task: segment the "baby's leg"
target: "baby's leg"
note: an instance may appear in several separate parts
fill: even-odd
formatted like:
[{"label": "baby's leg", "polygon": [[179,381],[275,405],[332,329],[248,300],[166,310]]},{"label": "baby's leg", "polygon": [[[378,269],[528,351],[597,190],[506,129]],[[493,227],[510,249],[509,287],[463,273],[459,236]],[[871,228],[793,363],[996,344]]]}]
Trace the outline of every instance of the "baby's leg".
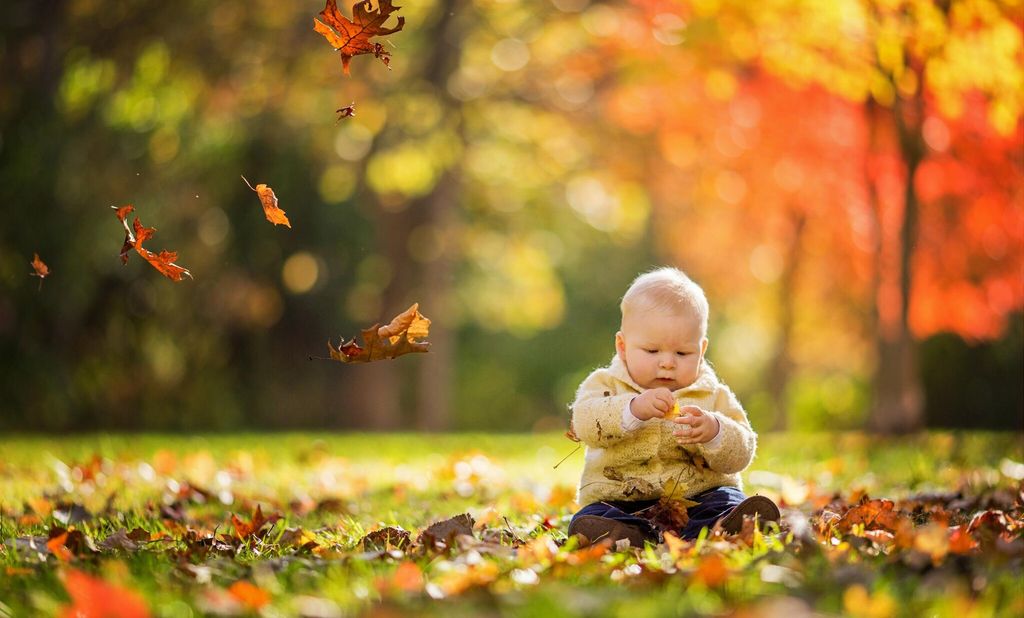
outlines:
[{"label": "baby's leg", "polygon": [[737,487],[723,486],[706,491],[690,499],[700,503],[687,509],[689,520],[687,524],[679,533],[682,539],[696,539],[703,527],[712,528],[717,521],[727,515],[747,497]]}]

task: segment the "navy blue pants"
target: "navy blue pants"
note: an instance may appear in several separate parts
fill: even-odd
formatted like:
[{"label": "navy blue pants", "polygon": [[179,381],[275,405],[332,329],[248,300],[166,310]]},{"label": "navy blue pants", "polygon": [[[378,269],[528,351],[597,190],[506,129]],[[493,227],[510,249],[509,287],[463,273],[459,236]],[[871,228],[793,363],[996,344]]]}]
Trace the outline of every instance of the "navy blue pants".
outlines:
[{"label": "navy blue pants", "polygon": [[[747,497],[737,487],[724,486],[710,489],[689,499],[699,503],[687,509],[689,520],[687,524],[682,530],[676,531],[682,539],[696,539],[703,527],[711,528],[720,519],[725,516]],[[589,504],[574,515],[573,519],[582,515],[594,515],[612,519],[636,526],[645,531],[655,538],[659,536],[657,531],[648,519],[644,518],[644,511],[656,504],[658,500],[646,500],[642,501],[608,501]]]}]

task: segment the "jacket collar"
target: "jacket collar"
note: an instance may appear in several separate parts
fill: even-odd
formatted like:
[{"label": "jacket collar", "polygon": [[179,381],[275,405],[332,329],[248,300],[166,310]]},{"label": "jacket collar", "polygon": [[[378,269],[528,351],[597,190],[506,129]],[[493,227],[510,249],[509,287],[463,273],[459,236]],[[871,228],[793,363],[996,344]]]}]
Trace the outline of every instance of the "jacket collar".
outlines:
[{"label": "jacket collar", "polygon": [[[702,362],[696,380],[688,386],[676,390],[672,393],[677,396],[695,394],[699,392],[713,392],[719,382],[717,376],[706,358]],[[636,391],[641,392],[645,389],[636,384],[629,374],[625,364],[616,353],[610,363],[608,369],[612,377],[624,383]]]}]

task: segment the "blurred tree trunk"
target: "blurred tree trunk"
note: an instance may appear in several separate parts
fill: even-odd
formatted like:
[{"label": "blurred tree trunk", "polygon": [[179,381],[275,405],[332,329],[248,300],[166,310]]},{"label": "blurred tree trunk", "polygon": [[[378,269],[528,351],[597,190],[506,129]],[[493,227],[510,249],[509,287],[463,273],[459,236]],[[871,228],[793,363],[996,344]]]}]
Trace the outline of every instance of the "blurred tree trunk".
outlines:
[{"label": "blurred tree trunk", "polygon": [[770,371],[768,388],[775,410],[773,431],[785,431],[789,426],[787,393],[792,370],[791,347],[796,302],[795,298],[798,280],[798,273],[801,256],[802,240],[807,218],[806,213],[797,208],[790,208],[789,217],[792,235],[788,252],[786,252],[783,270],[778,284],[779,331]]},{"label": "blurred tree trunk", "polygon": [[[428,222],[439,245],[436,254],[427,256],[423,263],[421,296],[423,307],[435,316],[431,325],[431,351],[417,366],[418,375],[415,405],[415,423],[418,429],[437,431],[448,429],[450,425],[451,392],[454,384],[455,336],[447,314],[454,301],[454,270],[453,239],[457,233],[460,186],[459,158],[454,167],[443,174],[424,204]],[[440,19],[431,56],[426,69],[426,76],[449,119],[454,119],[459,141],[463,145],[461,102],[449,94],[447,84],[459,65],[461,48],[466,29],[461,0],[445,0],[439,8]]]},{"label": "blurred tree trunk", "polygon": [[454,262],[449,240],[456,234],[457,206],[459,183],[454,170],[444,175],[429,198],[427,206],[435,236],[441,245],[436,256],[432,256],[424,264],[422,283],[422,305],[433,317],[429,339],[431,343],[430,352],[417,366],[418,376],[415,422],[418,429],[435,431],[448,429],[450,425],[451,392],[454,379],[455,335],[446,314],[454,301]]},{"label": "blurred tree trunk", "polygon": [[[869,104],[868,117],[871,123],[892,122],[897,136],[901,155],[905,168],[905,186],[899,233],[899,271],[898,318],[888,325],[876,319],[876,340],[877,362],[874,380],[874,399],[868,422],[869,431],[888,434],[910,432],[923,427],[922,390],[916,364],[916,343],[909,328],[909,308],[913,281],[912,264],[917,235],[919,204],[914,181],[915,174],[923,156],[923,141],[921,136],[922,100],[918,95],[907,99],[898,98],[888,114]],[[879,263],[876,275],[876,296],[882,279]],[[871,130],[874,136],[879,127],[873,124]]]},{"label": "blurred tree trunk", "polygon": [[[391,270],[391,277],[382,294],[381,319],[385,321],[419,301],[421,311],[432,320],[429,338],[431,345],[429,354],[402,359],[414,365],[415,379],[406,386],[406,367],[390,362],[372,363],[353,372],[348,391],[353,397],[352,408],[366,419],[356,421],[362,426],[379,430],[395,429],[406,424],[402,410],[402,392],[411,390],[414,425],[420,429],[441,430],[449,428],[454,356],[454,333],[442,314],[452,303],[453,275],[454,263],[448,240],[456,229],[460,175],[455,168],[444,173],[427,196],[413,200],[397,213],[377,199],[374,209],[379,246]],[[419,72],[446,112],[446,120],[454,118],[457,124],[461,121],[461,104],[447,93],[447,82],[457,67],[464,29],[455,16],[459,15],[460,0],[446,0],[436,10],[437,20],[424,35],[434,43]],[[441,245],[437,253],[418,260],[410,251],[410,238],[416,229],[427,230],[426,236],[438,239]]]}]

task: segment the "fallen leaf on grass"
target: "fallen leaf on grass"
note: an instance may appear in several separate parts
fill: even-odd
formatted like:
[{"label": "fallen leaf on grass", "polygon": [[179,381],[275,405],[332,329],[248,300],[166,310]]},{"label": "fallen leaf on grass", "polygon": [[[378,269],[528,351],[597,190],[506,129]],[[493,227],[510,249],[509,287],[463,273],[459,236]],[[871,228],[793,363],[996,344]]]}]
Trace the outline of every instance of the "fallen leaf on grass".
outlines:
[{"label": "fallen leaf on grass", "polygon": [[153,237],[157,228],[147,228],[142,225],[139,218],[135,217],[132,228],[127,225],[127,215],[135,210],[133,205],[126,205],[119,208],[113,207],[126,232],[126,236],[120,255],[123,264],[127,264],[130,250],[134,249],[139,255],[165,276],[174,281],[181,281],[183,276],[193,277],[187,269],[174,263],[178,257],[177,252],[167,251],[162,251],[158,255],[141,246],[143,242]]},{"label": "fallen leaf on grass", "polygon": [[276,225],[283,224],[290,228],[290,223],[284,211],[278,207],[278,200],[272,189],[266,184],[258,184],[254,188],[243,175],[242,179],[250,189],[256,192],[264,210],[265,216],[268,221]]},{"label": "fallen leaf on grass", "polygon": [[459,535],[473,536],[474,519],[467,512],[443,521],[437,522],[431,525],[422,532],[418,538],[418,543],[432,549],[441,549],[453,547],[455,538]]},{"label": "fallen leaf on grass", "polygon": [[430,344],[424,341],[416,341],[428,335],[431,321],[418,312],[418,303],[414,303],[410,308],[397,316],[388,324],[384,326],[374,325],[362,331],[363,347],[356,343],[354,339],[339,344],[336,349],[328,340],[330,359],[346,363],[363,363],[386,359],[392,359],[405,354],[427,352]]},{"label": "fallen leaf on grass", "polygon": [[393,549],[405,549],[411,542],[411,536],[409,532],[400,527],[388,526],[368,533],[359,541],[358,545],[362,547],[364,551],[385,551]]},{"label": "fallen leaf on grass", "polygon": [[353,21],[346,18],[338,9],[335,0],[327,0],[325,8],[318,15],[319,19],[314,18],[314,30],[322,35],[340,53],[345,75],[350,75],[349,66],[352,57],[363,54],[372,54],[388,67],[390,62],[390,53],[384,50],[382,44],[369,41],[371,37],[392,34],[403,29],[405,20],[403,16],[398,18],[396,27],[388,28],[383,26],[393,12],[398,11],[401,7],[392,6],[391,0],[380,0],[378,10],[372,10],[372,1],[358,2],[353,6]]},{"label": "fallen leaf on grass", "polygon": [[281,514],[275,513],[268,517],[264,516],[260,506],[258,505],[252,516],[251,521],[245,522],[235,515],[231,514],[231,522],[235,529],[235,538],[239,540],[244,540],[258,535],[263,527],[268,524],[272,524],[281,519]]}]

